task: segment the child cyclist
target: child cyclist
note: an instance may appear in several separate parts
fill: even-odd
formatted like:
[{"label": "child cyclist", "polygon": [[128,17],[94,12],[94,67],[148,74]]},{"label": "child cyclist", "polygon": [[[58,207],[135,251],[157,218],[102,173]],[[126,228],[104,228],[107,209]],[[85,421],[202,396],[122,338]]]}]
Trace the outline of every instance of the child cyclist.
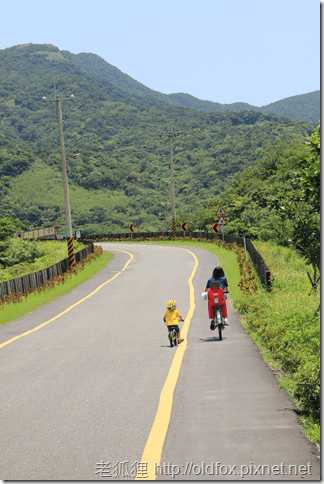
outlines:
[{"label": "child cyclist", "polygon": [[[218,266],[216,267],[215,267],[213,271],[212,276],[207,282],[205,292],[206,293],[210,287],[210,283],[213,282],[218,282],[220,287],[223,289],[224,293],[225,301],[227,298],[226,292],[228,292],[228,283],[223,270],[222,267]],[[225,325],[228,325],[227,312],[226,301],[225,304],[224,310],[225,318],[225,322],[224,320]]]},{"label": "child cyclist", "polygon": [[167,310],[163,316],[163,320],[168,328],[168,331],[170,331],[169,327],[174,326],[176,330],[178,339],[178,344],[179,344],[184,341],[184,339],[180,337],[180,330],[178,324],[178,320],[183,321],[184,321],[181,315],[176,309],[176,302],[175,300],[171,300],[167,302],[166,306]]}]

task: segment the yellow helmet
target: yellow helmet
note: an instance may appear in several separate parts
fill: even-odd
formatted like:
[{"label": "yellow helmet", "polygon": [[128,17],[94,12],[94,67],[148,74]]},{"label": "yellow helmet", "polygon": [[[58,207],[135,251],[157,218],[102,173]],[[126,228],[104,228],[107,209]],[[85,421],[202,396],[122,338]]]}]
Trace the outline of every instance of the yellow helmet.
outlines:
[{"label": "yellow helmet", "polygon": [[171,300],[169,301],[168,301],[166,305],[167,309],[169,309],[173,311],[174,309],[175,311],[176,306],[176,302],[175,300]]}]

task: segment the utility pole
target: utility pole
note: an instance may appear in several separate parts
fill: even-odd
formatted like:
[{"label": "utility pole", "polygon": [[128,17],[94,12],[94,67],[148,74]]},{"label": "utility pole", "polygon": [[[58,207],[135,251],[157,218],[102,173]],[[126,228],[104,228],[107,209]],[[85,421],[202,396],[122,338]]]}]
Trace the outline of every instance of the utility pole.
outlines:
[{"label": "utility pole", "polygon": [[165,227],[164,231],[166,232],[167,230],[167,204],[171,204],[171,203],[167,201],[167,197],[166,196],[166,200],[165,204],[164,202],[159,202],[163,205],[165,205]]},{"label": "utility pole", "polygon": [[162,137],[166,136],[169,137],[170,143],[170,159],[171,181],[171,192],[172,214],[172,223],[173,235],[175,238],[177,234],[176,229],[175,203],[174,188],[173,162],[173,155],[172,138],[178,136],[180,136],[180,131],[174,132],[176,131],[172,131],[172,120],[171,122],[171,126],[170,128],[168,124],[168,132],[166,133],[161,132],[158,136]]},{"label": "utility pole", "polygon": [[[73,268],[75,265],[75,258],[74,253],[72,232],[71,213],[70,207],[68,186],[67,169],[63,131],[62,113],[61,106],[61,100],[59,95],[56,95],[56,98],[47,100],[46,97],[42,97],[44,102],[56,102],[58,119],[59,132],[62,161],[63,184],[64,188],[65,209],[66,221],[66,225],[68,241],[68,252],[69,266]],[[62,99],[62,101],[73,100],[75,96],[71,95],[69,98]]]}]

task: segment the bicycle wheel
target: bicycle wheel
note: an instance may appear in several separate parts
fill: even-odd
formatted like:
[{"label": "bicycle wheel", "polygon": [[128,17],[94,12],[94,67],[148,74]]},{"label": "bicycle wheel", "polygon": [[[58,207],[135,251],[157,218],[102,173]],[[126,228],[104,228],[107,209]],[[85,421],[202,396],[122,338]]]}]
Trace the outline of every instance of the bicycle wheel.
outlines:
[{"label": "bicycle wheel", "polygon": [[174,346],[177,346],[178,343],[176,330],[173,330],[173,334]]},{"label": "bicycle wheel", "polygon": [[218,328],[219,340],[222,340],[222,329],[221,325],[218,324]]},{"label": "bicycle wheel", "polygon": [[214,317],[211,321],[210,324],[210,328],[211,330],[215,330],[216,326],[217,326],[216,311],[216,306],[214,309]]},{"label": "bicycle wheel", "polygon": [[173,347],[173,331],[170,331],[168,335],[169,336],[170,346],[171,347]]},{"label": "bicycle wheel", "polygon": [[221,314],[219,309],[217,309],[216,316],[218,328],[219,340],[222,340],[222,321]]}]

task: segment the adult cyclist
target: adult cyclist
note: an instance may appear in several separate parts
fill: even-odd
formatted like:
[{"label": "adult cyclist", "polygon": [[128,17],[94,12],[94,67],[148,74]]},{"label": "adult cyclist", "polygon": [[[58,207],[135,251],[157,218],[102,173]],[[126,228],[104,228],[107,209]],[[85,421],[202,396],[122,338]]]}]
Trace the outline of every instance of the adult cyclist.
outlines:
[{"label": "adult cyclist", "polygon": [[[222,267],[218,266],[214,268],[212,275],[212,277],[208,279],[206,286],[205,293],[207,292],[210,287],[211,282],[217,282],[219,283],[219,287],[223,289],[225,298],[226,301],[227,297],[226,291],[227,293],[228,291],[228,282],[223,270]],[[229,325],[227,317],[223,320],[225,325]],[[227,312],[227,307],[226,309],[226,314]]]}]

